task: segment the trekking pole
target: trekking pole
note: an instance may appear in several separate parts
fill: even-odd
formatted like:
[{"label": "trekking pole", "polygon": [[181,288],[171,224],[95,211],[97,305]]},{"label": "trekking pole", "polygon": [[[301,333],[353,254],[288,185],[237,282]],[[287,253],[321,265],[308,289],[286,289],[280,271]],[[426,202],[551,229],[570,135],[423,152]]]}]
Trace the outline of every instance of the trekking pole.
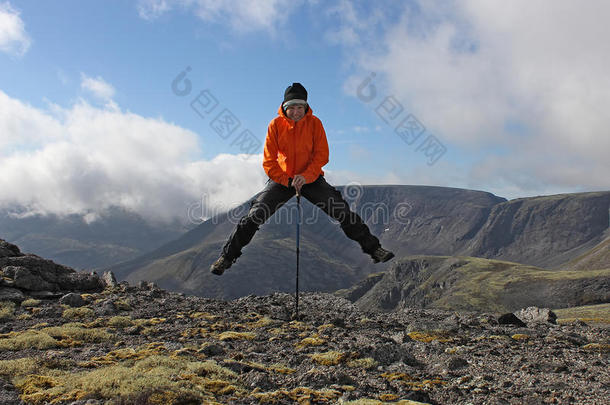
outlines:
[{"label": "trekking pole", "polygon": [[298,216],[296,224],[296,289],[295,312],[296,320],[300,319],[299,318],[299,264],[300,242],[300,231],[301,213],[300,198],[300,194],[298,191],[296,195],[297,203],[297,208]]}]

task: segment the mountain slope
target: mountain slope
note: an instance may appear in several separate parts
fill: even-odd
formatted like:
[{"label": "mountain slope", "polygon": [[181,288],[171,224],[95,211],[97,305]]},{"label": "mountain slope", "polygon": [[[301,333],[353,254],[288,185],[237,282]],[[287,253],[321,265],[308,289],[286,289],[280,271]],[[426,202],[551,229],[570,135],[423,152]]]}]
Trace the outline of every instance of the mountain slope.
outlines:
[{"label": "mountain slope", "polygon": [[[499,259],[558,269],[563,264],[591,249],[605,238],[609,222],[610,192],[591,192],[516,199],[498,204],[492,210],[487,220],[463,254],[471,256]],[[610,263],[607,262],[603,267],[610,267]]]},{"label": "mountain slope", "polygon": [[564,266],[566,269],[585,270],[605,268],[610,267],[610,237],[609,237],[585,253],[573,259]]},{"label": "mountain slope", "polygon": [[585,271],[581,270],[549,270],[510,262],[469,257],[416,256],[398,260],[385,272],[372,275],[350,289],[337,292],[337,294],[353,302],[361,309],[372,311],[390,311],[410,307],[507,312],[530,306],[561,308],[610,302],[610,269]]}]

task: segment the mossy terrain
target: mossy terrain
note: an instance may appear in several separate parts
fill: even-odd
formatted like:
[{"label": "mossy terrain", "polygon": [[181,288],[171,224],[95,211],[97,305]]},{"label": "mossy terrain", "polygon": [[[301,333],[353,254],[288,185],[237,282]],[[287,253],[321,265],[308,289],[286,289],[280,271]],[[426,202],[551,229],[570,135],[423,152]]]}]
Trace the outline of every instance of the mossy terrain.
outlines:
[{"label": "mossy terrain", "polygon": [[[410,309],[399,313],[363,313],[347,301],[328,294],[304,294],[301,298],[303,317],[292,321],[293,297],[283,294],[261,297],[252,296],[228,302],[187,296],[152,288],[121,286],[85,296],[86,306],[79,308],[62,307],[56,299],[44,299],[35,305],[3,305],[7,313],[0,336],[0,376],[6,383],[0,387],[0,401],[4,404],[68,404],[77,401],[99,404],[375,404],[399,404],[482,403],[492,397],[513,400],[552,402],[553,395],[558,401],[590,403],[605,397],[603,382],[608,375],[607,351],[610,344],[606,330],[573,322],[534,329],[498,325],[493,315],[482,313],[461,314],[437,310]],[[570,375],[564,394],[548,389],[565,377],[553,370],[582,370]],[[111,312],[101,311],[103,302],[119,303]],[[543,365],[552,352],[557,364]],[[581,364],[587,364],[588,371],[583,373]]]},{"label": "mossy terrain", "polygon": [[[385,274],[372,276],[350,289],[337,292],[339,296],[349,299],[365,310],[394,310],[404,307],[414,306],[452,310],[470,310],[500,313],[512,312],[528,306],[551,307],[559,308],[569,306],[578,306],[603,302],[609,298],[608,294],[597,286],[610,284],[610,269],[578,270],[549,270],[517,263],[472,257],[422,256],[413,256],[397,260]],[[397,290],[403,293],[390,293]]]},{"label": "mossy terrain", "polygon": [[610,263],[610,238],[607,238],[591,249],[583,254],[573,259],[568,263],[563,266],[565,268],[578,270],[599,269],[608,268],[608,263]]},{"label": "mossy terrain", "polygon": [[5,320],[10,319],[14,317],[15,305],[13,302],[5,301],[0,301],[0,320]]},{"label": "mossy terrain", "polygon": [[586,323],[595,324],[603,324],[610,325],[610,303],[605,304],[582,306],[569,308],[555,309],[554,311],[558,317],[557,322],[560,323],[566,323],[578,320]]}]

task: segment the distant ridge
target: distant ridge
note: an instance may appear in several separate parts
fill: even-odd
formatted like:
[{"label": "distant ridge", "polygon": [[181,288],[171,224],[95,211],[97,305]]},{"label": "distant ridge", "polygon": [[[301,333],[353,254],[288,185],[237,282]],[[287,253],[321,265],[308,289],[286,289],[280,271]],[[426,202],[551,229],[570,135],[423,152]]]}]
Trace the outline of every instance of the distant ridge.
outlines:
[{"label": "distant ridge", "polygon": [[549,270],[527,265],[503,261],[469,257],[413,256],[394,261],[387,271],[371,275],[350,289],[339,291],[336,294],[353,302],[362,310],[371,311],[394,311],[412,307],[460,310],[490,311],[499,313],[510,312],[529,306],[557,308],[561,308],[600,304],[610,302],[610,268],[598,270]]},{"label": "distant ridge", "polygon": [[[487,192],[434,186],[366,186],[359,188],[341,188],[349,203],[366,221],[374,234],[378,235],[383,245],[394,250],[398,257],[411,255],[446,256],[475,256],[557,269],[598,245],[607,235],[610,192],[579,193],[517,199],[510,201]],[[229,299],[251,294],[261,295],[279,291],[292,291],[294,287],[294,222],[289,219],[295,208],[294,202],[290,202],[262,227],[237,263],[222,278],[208,274],[209,265],[218,257],[222,246],[240,215],[222,214],[205,222],[181,237],[147,254],[111,268],[117,276],[133,282],[142,279],[159,283],[162,287],[199,295]],[[346,238],[337,225],[332,223],[322,214],[302,226],[301,256],[303,273],[302,288],[312,291],[331,291],[350,287],[368,275],[386,269],[387,265],[374,266],[354,242]],[[304,218],[315,218],[316,207],[303,202]],[[245,203],[237,209],[244,213],[249,203]]]}]

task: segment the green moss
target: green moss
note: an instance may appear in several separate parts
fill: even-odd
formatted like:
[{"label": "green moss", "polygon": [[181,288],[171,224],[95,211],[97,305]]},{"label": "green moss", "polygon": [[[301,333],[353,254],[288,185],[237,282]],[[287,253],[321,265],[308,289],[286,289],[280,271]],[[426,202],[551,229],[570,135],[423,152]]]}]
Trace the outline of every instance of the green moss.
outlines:
[{"label": "green moss", "polygon": [[378,362],[374,360],[375,359],[368,357],[370,358],[362,358],[350,360],[346,363],[348,367],[357,368],[367,369],[371,369],[376,367],[378,366]]},{"label": "green moss", "polygon": [[110,318],[108,322],[108,326],[114,328],[123,328],[132,326],[135,324],[133,320],[131,318],[127,316],[115,316],[111,318]]},{"label": "green moss", "polygon": [[223,341],[232,340],[252,340],[256,337],[256,333],[247,332],[243,332],[228,331],[221,333],[218,337],[218,339]]},{"label": "green moss", "polygon": [[530,339],[530,336],[526,334],[515,334],[510,337],[514,340],[526,340]]},{"label": "green moss", "polygon": [[610,351],[610,344],[598,343],[591,343],[583,346],[582,349],[589,351],[591,351],[603,353],[609,353]]},{"label": "green moss", "polygon": [[64,341],[64,345],[73,345],[83,343],[96,343],[105,342],[113,339],[113,336],[104,330],[99,328],[93,329],[89,329],[73,325],[68,326],[64,325],[59,327],[53,327],[43,328],[41,331],[54,338]]},{"label": "green moss", "polygon": [[1,301],[0,304],[0,320],[4,320],[13,318],[14,317],[15,305],[13,302],[5,301]]},{"label": "green moss", "polygon": [[41,304],[41,300],[31,298],[24,300],[21,304],[21,306],[25,308],[36,307],[40,305]]},{"label": "green moss", "polygon": [[344,402],[345,405],[428,405],[430,404],[415,401],[407,400],[401,400],[397,402],[386,402],[378,400],[370,399],[361,399],[357,400]]},{"label": "green moss", "polygon": [[275,363],[277,364],[273,364],[268,367],[268,370],[282,374],[293,374],[297,371],[282,364]]},{"label": "green moss", "polygon": [[40,330],[32,329],[21,332],[11,332],[0,337],[0,350],[8,350],[15,351],[29,349],[38,349],[40,350],[61,347],[76,346],[86,343],[97,343],[107,341],[112,339],[112,335],[101,329],[88,329],[76,326],[64,326],[55,327],[45,327]]},{"label": "green moss", "polygon": [[120,300],[115,300],[113,303],[117,309],[125,311],[129,311],[132,310],[132,307],[130,302],[129,299],[118,299]]},{"label": "green moss", "polygon": [[329,366],[332,365],[336,365],[344,361],[349,358],[349,353],[345,353],[336,351],[327,351],[329,352],[318,353],[309,355],[310,358],[315,362],[321,365],[325,365]]},{"label": "green moss", "polygon": [[32,348],[41,350],[46,349],[60,347],[61,343],[44,332],[32,330],[22,332],[10,333],[4,338],[0,338],[0,350],[6,350],[15,351],[28,349]]},{"label": "green moss", "polygon": [[38,363],[36,359],[27,357],[28,358],[23,358],[11,360],[4,360],[0,361],[0,376],[6,377],[10,377],[21,376],[33,373],[39,367]]},{"label": "green moss", "polygon": [[13,383],[20,390],[22,399],[26,402],[34,404],[55,403],[72,401],[90,397],[105,400],[118,398],[124,399],[130,403],[169,404],[188,404],[211,403],[217,395],[240,395],[243,391],[236,380],[236,374],[211,361],[201,362],[161,355],[152,355],[130,363],[119,364],[78,373],[62,372],[55,370],[49,373],[33,374],[15,377]]},{"label": "green moss", "polygon": [[140,326],[155,326],[162,323],[166,322],[166,318],[158,318],[154,318],[142,319],[138,319],[134,320],[135,325]]},{"label": "green moss", "polygon": [[309,404],[310,403],[336,403],[342,394],[340,391],[329,389],[315,390],[305,387],[298,387],[292,390],[280,390],[269,392],[260,393],[258,392],[253,393],[252,396],[258,399],[259,403],[283,403],[288,400],[292,400],[295,403]]},{"label": "green moss", "polygon": [[301,340],[301,342],[295,344],[295,347],[299,348],[303,348],[311,346],[320,346],[326,343],[326,340],[320,338],[318,334],[314,334],[313,336],[308,337]]},{"label": "green moss", "polygon": [[79,308],[66,308],[63,312],[62,317],[69,319],[85,319],[90,318],[94,316],[94,312],[91,308],[85,307],[81,307]]},{"label": "green moss", "polygon": [[444,343],[452,341],[449,337],[447,332],[443,331],[414,331],[407,334],[412,340],[421,341],[419,342],[429,343],[436,340],[436,341]]}]

